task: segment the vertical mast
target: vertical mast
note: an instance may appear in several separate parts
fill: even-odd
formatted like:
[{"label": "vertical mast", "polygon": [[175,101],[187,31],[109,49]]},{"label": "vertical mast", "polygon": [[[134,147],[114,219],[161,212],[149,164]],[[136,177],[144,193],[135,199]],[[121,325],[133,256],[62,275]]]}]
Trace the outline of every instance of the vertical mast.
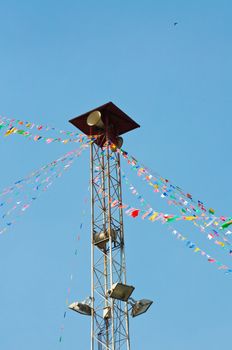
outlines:
[{"label": "vertical mast", "polygon": [[93,141],[90,146],[91,217],[91,297],[81,302],[75,302],[69,306],[73,310],[85,315],[91,316],[91,350],[130,350],[128,303],[131,307],[132,318],[147,311],[153,301],[145,299],[136,301],[130,297],[135,287],[127,285],[126,274],[124,231],[122,204],[122,194],[120,160],[120,153],[116,150],[121,147],[124,140],[119,136],[140,126],[115,105],[110,102],[69,121],[75,126],[81,130],[84,134],[93,137]]},{"label": "vertical mast", "polygon": [[92,199],[91,203],[92,209],[92,247],[91,249],[93,258],[91,267],[92,271],[92,297],[94,301],[94,313],[92,313],[92,337],[94,340],[93,350],[103,349],[116,350],[130,350],[129,341],[128,314],[127,303],[121,300],[116,299],[109,297],[109,292],[116,283],[126,283],[125,266],[124,237],[122,214],[120,205],[122,201],[121,195],[120,170],[119,153],[111,151],[108,141],[103,148],[95,144],[91,144],[91,166],[92,172],[91,187]]}]

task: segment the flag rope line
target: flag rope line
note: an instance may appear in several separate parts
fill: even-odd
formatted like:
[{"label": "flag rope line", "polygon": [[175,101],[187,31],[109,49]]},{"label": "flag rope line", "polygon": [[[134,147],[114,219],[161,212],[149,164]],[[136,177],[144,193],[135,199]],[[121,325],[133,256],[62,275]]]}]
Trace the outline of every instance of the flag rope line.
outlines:
[{"label": "flag rope line", "polygon": [[[61,177],[64,171],[68,170],[71,166],[76,158],[78,158],[82,153],[88,146],[88,144],[83,144],[80,148],[67,153],[67,154],[48,164],[35,171],[25,178],[24,180],[29,178],[31,180],[24,183],[20,188],[15,186],[8,188],[12,191],[3,194],[5,195],[11,192],[16,189],[14,194],[17,198],[12,208],[6,210],[1,217],[5,225],[0,229],[0,234],[4,233],[17,221],[17,217],[20,217],[31,205],[34,201],[40,197],[42,193],[46,191],[53,183],[55,179]],[[20,195],[26,184],[33,187],[29,189],[30,191],[30,195],[26,195],[22,194],[20,199]],[[13,201],[13,197],[10,197],[0,204],[0,209],[5,205],[9,205]],[[15,213],[16,219],[9,220],[9,217]],[[47,176],[50,171],[52,172],[51,175]]]},{"label": "flag rope line", "polygon": [[[137,190],[135,186],[129,180],[126,176],[124,172],[122,170],[122,178],[130,191],[140,202],[140,206],[146,205],[148,209],[146,210],[141,210],[144,214],[142,218],[143,218],[147,217],[150,221],[154,221],[156,218],[161,217],[163,223],[165,223],[169,224],[169,223],[174,221],[178,221],[182,219],[185,220],[190,221],[193,219],[192,217],[172,215],[168,214],[159,213],[152,208],[144,198]],[[222,248],[226,251],[231,255],[232,253],[232,249],[231,244],[226,238],[222,238],[224,242],[220,241],[214,237],[211,237],[208,233],[207,238],[211,240],[218,246]],[[205,230],[201,232],[205,234]],[[203,219],[204,218],[199,217],[199,219]]]},{"label": "flag rope line", "polygon": [[[224,216],[217,217],[213,214],[216,212],[212,208],[208,209],[208,214],[206,215],[207,210],[201,201],[198,201],[197,206],[192,205],[191,203],[196,203],[190,194],[185,194],[181,188],[177,186],[172,185],[170,181],[164,178],[159,175],[159,179],[150,173],[149,174],[148,168],[143,167],[135,158],[129,155],[126,151],[122,150],[118,150],[123,157],[131,167],[133,170],[137,171],[137,175],[144,180],[147,184],[153,188],[155,193],[161,193],[161,198],[165,198],[169,199],[168,202],[169,205],[173,204],[180,209],[181,213],[186,214],[187,211],[193,216],[197,216],[198,213],[201,213],[201,215],[205,220],[205,227],[213,226],[211,237],[220,236],[218,229],[222,230],[221,233],[225,236],[228,234],[224,233],[224,229],[232,224],[232,218]],[[176,198],[172,193],[174,192],[180,198]],[[201,224],[200,229],[204,230],[205,228]],[[177,193],[176,187],[179,191]]]}]

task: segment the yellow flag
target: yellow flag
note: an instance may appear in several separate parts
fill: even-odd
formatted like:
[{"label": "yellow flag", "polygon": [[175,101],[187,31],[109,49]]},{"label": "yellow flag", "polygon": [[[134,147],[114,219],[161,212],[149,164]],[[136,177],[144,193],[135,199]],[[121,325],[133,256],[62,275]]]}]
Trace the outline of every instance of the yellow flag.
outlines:
[{"label": "yellow flag", "polygon": [[217,244],[223,247],[226,245],[222,242],[220,241],[219,241],[217,241]]},{"label": "yellow flag", "polygon": [[186,220],[192,221],[193,220],[197,219],[197,217],[193,216],[186,216],[185,219]]},{"label": "yellow flag", "polygon": [[200,248],[196,247],[194,250],[194,252],[196,252],[200,251]]},{"label": "yellow flag", "polygon": [[154,221],[158,215],[158,214],[156,211],[149,219],[150,221]]},{"label": "yellow flag", "polygon": [[17,127],[16,129],[15,127],[11,129],[6,131],[6,132],[4,136],[8,136],[13,133],[17,131]]}]

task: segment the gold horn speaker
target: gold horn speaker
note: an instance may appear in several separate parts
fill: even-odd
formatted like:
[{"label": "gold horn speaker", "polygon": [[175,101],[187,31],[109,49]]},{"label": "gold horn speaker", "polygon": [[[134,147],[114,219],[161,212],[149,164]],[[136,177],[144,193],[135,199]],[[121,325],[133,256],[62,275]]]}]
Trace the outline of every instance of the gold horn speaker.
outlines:
[{"label": "gold horn speaker", "polygon": [[96,111],[91,112],[88,117],[87,120],[87,124],[90,126],[94,126],[100,129],[104,129],[104,124],[101,118],[101,112],[96,110]]}]

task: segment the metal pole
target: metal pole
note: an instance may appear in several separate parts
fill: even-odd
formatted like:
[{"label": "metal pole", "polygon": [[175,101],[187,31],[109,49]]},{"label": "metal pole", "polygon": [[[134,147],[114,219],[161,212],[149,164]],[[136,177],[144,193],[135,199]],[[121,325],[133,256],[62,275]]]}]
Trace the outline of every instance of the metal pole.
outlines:
[{"label": "metal pole", "polygon": [[[103,154],[102,154],[101,158],[102,178],[103,201],[103,232],[107,233],[106,220],[106,209],[105,190],[105,158]],[[105,246],[104,251],[104,266],[105,292],[105,307],[107,307],[109,306],[108,297],[107,290],[108,292],[108,267],[107,269],[108,262],[107,251]],[[107,318],[105,319],[106,339],[106,346],[108,349],[109,345],[109,322]]]},{"label": "metal pole", "polygon": [[93,142],[90,147],[90,164],[91,190],[91,296],[92,300],[91,307],[92,305],[91,322],[91,350],[94,350],[94,244],[93,240],[94,232],[94,202],[93,183],[94,179],[93,170],[94,172],[93,165]]},{"label": "metal pole", "polygon": [[[106,151],[107,157],[107,170],[108,190],[108,221],[109,241],[109,249],[110,269],[110,286],[112,289],[113,281],[113,275],[112,246],[112,236],[111,217],[111,201],[110,203],[111,195],[110,191],[111,185],[110,172],[110,168],[109,149],[109,143],[108,134],[107,136],[106,144],[107,146]],[[111,298],[111,314],[112,314],[111,318],[112,326],[111,324],[112,336],[112,350],[116,349],[115,348],[115,343],[114,324],[114,300],[115,299]]]},{"label": "metal pole", "polygon": [[[126,263],[125,252],[124,233],[124,232],[123,211],[121,207],[120,207],[119,211],[120,215],[121,238],[121,243],[122,241],[121,248],[121,266],[123,270],[123,273],[120,273],[123,275],[124,279],[123,278],[123,283],[126,284]],[[117,156],[117,160],[118,164],[117,171],[119,186],[119,199],[121,205],[122,203],[122,192],[121,173],[120,153],[118,151]],[[128,306],[126,302],[125,305],[126,324],[127,342],[127,346],[128,350],[130,350],[130,346],[129,327],[129,323]]]}]

